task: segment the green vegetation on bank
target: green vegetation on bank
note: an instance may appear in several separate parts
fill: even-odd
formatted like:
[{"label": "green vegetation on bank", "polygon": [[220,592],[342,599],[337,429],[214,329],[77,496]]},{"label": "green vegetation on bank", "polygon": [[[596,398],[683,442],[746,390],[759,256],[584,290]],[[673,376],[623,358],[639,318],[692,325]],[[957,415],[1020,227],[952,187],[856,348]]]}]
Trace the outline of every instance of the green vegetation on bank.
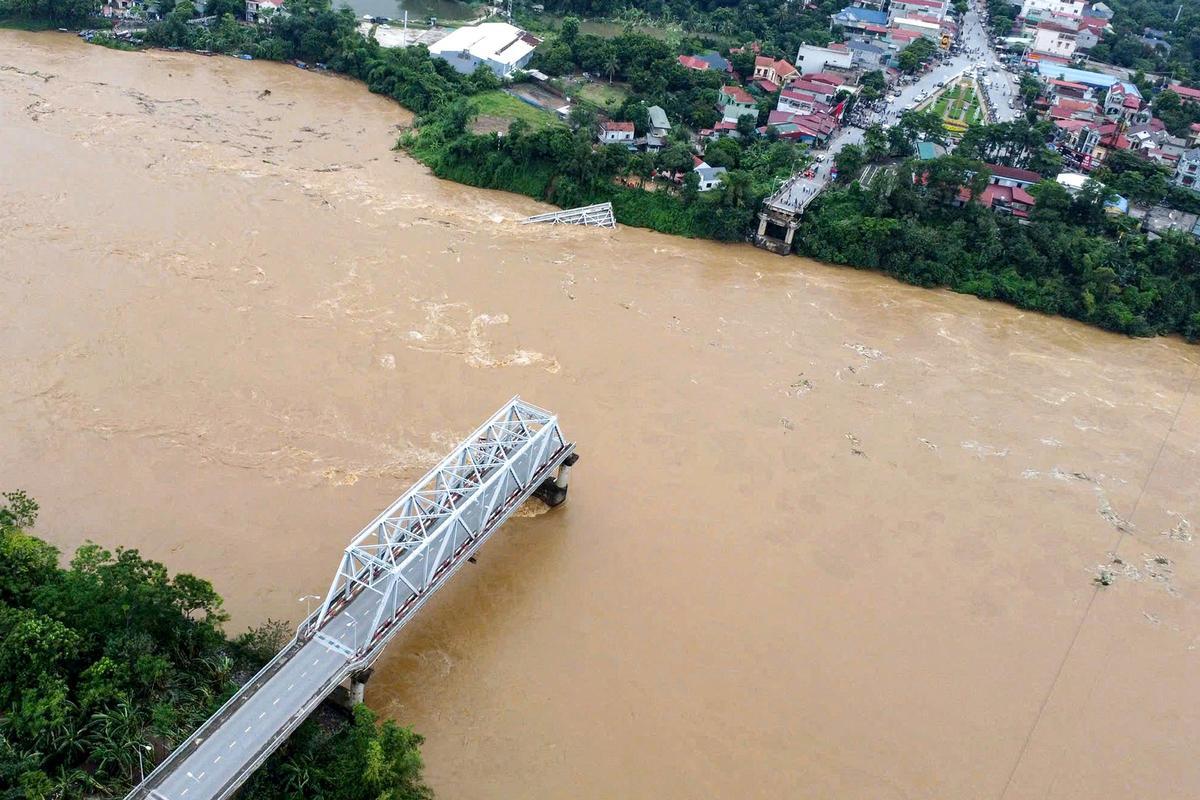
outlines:
[{"label": "green vegetation on bank", "polygon": [[[759,140],[744,148],[730,138],[711,145],[707,156],[713,166],[725,166],[727,178],[717,190],[699,193],[690,149],[676,142],[657,153],[633,153],[618,143],[594,148],[593,125],[585,118],[574,132],[565,126],[547,126],[535,130],[521,119],[513,123],[505,136],[472,134],[467,130],[472,113],[470,102],[462,99],[421,117],[418,129],[403,136],[400,144],[441,177],[475,186],[513,191],[568,207],[611,201],[619,221],[678,235],[726,240],[743,240],[760,201],[795,166],[796,148],[788,143]],[[662,174],[685,176],[678,188],[673,181],[653,177]]]},{"label": "green vegetation on bank", "polygon": [[820,260],[881,271],[920,286],[942,286],[988,299],[999,299],[1027,309],[1070,317],[1107,329],[1137,336],[1178,333],[1192,340],[1200,338],[1200,248],[1191,236],[1172,232],[1155,241],[1131,232],[1132,220],[1105,212],[1106,193],[1093,186],[1073,198],[1052,179],[1030,188],[1037,200],[1028,225],[973,203],[958,206],[957,198],[964,187],[977,197],[987,183],[984,164],[955,155],[928,161],[909,160],[893,171],[883,170],[867,189],[856,184],[826,192],[806,215],[798,236],[800,252]]},{"label": "green vegetation on bank", "polygon": [[[138,780],[143,763],[147,772],[267,661],[289,635],[282,624],[269,622],[230,641],[222,632],[222,601],[209,582],[185,573],[170,575],[162,564],[142,558],[136,550],[108,551],[90,543],[80,547],[66,568],[60,566],[58,549],[28,532],[37,519],[38,505],[19,491],[0,496],[0,800],[64,800],[123,796]],[[240,796],[257,800],[316,798],[323,800],[424,800],[432,795],[421,781],[420,736],[389,721],[379,725],[371,711],[359,705],[351,719],[309,719],[248,783]]]},{"label": "green vegetation on bank", "polygon": [[781,2],[773,0],[644,0],[634,3],[627,0],[546,0],[543,4],[548,12],[587,18],[615,19],[630,25],[652,23],[701,35],[709,34],[738,42],[759,41],[766,53],[794,55],[801,43],[825,44],[839,36],[830,30],[830,15],[845,5],[845,0],[811,0],[807,2]]}]

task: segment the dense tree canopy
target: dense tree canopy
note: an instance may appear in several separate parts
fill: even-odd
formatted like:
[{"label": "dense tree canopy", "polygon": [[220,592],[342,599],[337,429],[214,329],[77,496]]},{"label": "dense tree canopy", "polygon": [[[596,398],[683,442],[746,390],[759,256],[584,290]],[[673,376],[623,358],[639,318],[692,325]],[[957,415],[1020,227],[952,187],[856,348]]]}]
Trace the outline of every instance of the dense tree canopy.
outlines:
[{"label": "dense tree canopy", "polygon": [[855,185],[826,193],[804,218],[799,238],[801,252],[827,261],[880,270],[919,285],[943,286],[1039,311],[1073,317],[1109,329],[1135,335],[1179,333],[1192,339],[1200,338],[1200,249],[1190,235],[1171,233],[1153,241],[1129,231],[1129,218],[1105,214],[1104,201],[1109,193],[1094,187],[1073,197],[1054,181],[1046,181],[1030,189],[1038,199],[1029,224],[1021,224],[1015,217],[1000,215],[975,203],[957,204],[960,187],[977,197],[987,171],[982,164],[957,155],[923,162],[909,161],[896,173],[884,171],[868,189]]},{"label": "dense tree canopy", "polygon": [[[38,800],[123,795],[139,777],[139,753],[148,768],[189,733],[279,649],[287,633],[283,624],[270,622],[231,641],[222,633],[223,603],[209,582],[184,573],[172,576],[162,564],[144,559],[136,550],[108,551],[94,544],[82,545],[66,568],[60,567],[57,549],[26,531],[35,524],[38,506],[22,493],[7,493],[0,504],[0,800]],[[370,712],[360,707],[353,721],[329,728],[309,722],[246,789],[249,798],[328,798],[332,800],[366,800],[386,796],[402,800],[422,800],[430,795],[420,780],[419,737],[389,722],[379,727]],[[283,791],[270,778],[280,774],[306,776]]]}]

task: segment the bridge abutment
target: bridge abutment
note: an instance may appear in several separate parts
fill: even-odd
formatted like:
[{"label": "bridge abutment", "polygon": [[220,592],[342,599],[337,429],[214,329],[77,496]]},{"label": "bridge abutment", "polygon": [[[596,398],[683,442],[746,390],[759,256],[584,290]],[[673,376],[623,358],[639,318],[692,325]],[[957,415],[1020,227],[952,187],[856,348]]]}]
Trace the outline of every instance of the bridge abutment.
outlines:
[{"label": "bridge abutment", "polygon": [[[801,211],[779,209],[765,204],[763,209],[758,213],[759,225],[754,240],[755,245],[780,255],[788,255],[792,250],[794,237],[800,223]],[[772,229],[780,231],[782,236],[772,235]]]}]

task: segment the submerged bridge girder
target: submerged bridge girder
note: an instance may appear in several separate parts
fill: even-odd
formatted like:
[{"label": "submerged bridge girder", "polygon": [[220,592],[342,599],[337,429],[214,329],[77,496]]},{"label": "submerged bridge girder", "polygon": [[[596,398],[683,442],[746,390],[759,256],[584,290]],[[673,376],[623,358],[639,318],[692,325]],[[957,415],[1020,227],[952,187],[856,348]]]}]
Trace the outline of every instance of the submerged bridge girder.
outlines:
[{"label": "submerged bridge girder", "polygon": [[257,674],[177,748],[127,796],[127,800],[222,800],[231,796],[304,719],[348,677],[351,681],[351,697],[361,700],[362,687],[386,645],[429,599],[530,496],[538,496],[553,506],[565,501],[570,467],[576,460],[573,443],[565,439],[554,415],[515,397],[350,541],[342,556],[322,606],[301,623],[294,638]]}]

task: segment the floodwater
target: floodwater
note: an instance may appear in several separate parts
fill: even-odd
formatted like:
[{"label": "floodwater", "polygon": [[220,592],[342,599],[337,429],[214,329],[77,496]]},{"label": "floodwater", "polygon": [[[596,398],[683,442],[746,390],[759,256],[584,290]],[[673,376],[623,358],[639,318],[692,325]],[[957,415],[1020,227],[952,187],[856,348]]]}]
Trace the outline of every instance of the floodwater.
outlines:
[{"label": "floodwater", "polygon": [[[524,509],[391,646],[366,692],[369,704],[425,733],[428,776],[442,798],[1193,798],[1200,794],[1200,614],[1196,522],[1200,517],[1200,350],[1175,340],[1133,340],[953,294],[908,287],[874,274],[627,228],[611,231],[514,225],[540,203],[442,182],[390,147],[409,114],[351,82],[281,65],[179,54],[110,52],[61,35],[0,32],[0,444],[0,486],[27,489],[43,503],[39,531],[68,551],[86,538],[128,547],[213,580],[241,628],[268,617],[298,619],[303,595],[324,592],[347,538],[514,393],[556,411],[582,456],[565,507]],[[1104,565],[1113,585],[1092,582]]]}]

